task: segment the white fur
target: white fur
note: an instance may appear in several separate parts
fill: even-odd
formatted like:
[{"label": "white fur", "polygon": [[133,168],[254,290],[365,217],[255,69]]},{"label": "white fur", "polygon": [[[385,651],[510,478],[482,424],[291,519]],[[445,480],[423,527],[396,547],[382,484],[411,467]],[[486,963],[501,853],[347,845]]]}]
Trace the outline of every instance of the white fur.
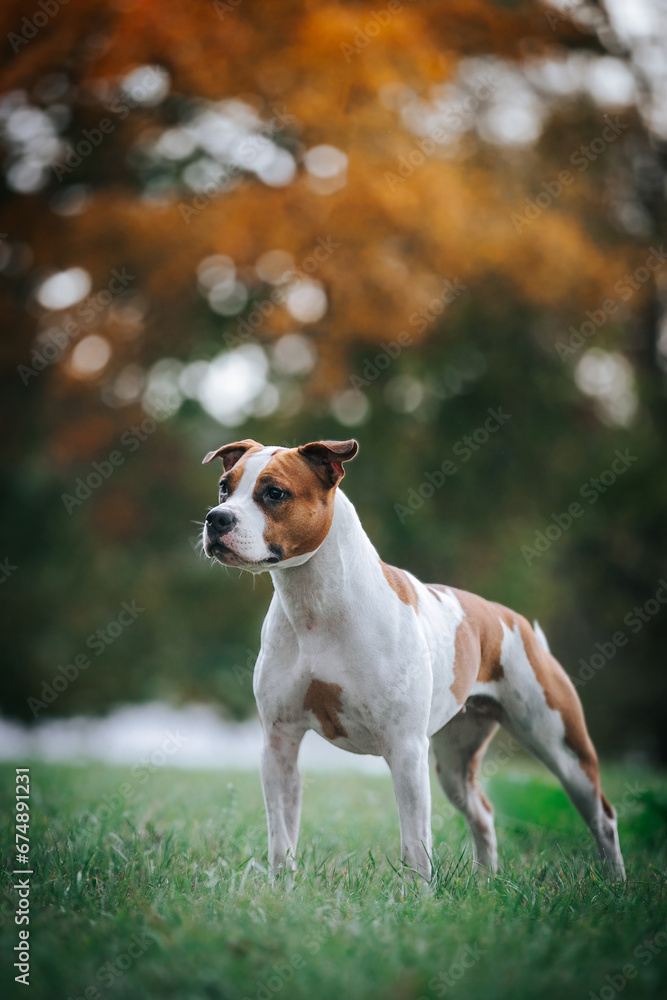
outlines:
[{"label": "white fur", "polygon": [[547,638],[537,620],[534,620],[533,629],[538,640],[544,649],[548,652],[550,652],[550,649]]}]

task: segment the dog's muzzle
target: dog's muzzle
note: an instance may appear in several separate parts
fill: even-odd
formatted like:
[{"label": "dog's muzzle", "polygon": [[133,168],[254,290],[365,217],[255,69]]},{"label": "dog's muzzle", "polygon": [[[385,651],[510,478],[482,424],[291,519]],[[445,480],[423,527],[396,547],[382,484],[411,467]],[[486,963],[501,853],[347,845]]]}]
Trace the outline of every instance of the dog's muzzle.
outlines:
[{"label": "dog's muzzle", "polygon": [[206,521],[207,527],[210,534],[216,534],[220,536],[227,534],[236,524],[237,518],[232,512],[218,509],[213,509],[207,514]]},{"label": "dog's muzzle", "polygon": [[222,542],[222,537],[229,533],[237,522],[237,518],[232,512],[221,509],[212,509],[206,516],[206,549],[208,555],[215,555],[218,559],[231,551]]},{"label": "dog's muzzle", "polygon": [[280,545],[270,544],[269,549],[270,555],[266,558],[256,561],[249,561],[225,544],[224,537],[232,531],[238,520],[235,514],[223,508],[214,508],[206,515],[205,538],[204,548],[207,555],[214,557],[219,561],[229,565],[273,565],[279,563],[284,557],[283,549]]}]

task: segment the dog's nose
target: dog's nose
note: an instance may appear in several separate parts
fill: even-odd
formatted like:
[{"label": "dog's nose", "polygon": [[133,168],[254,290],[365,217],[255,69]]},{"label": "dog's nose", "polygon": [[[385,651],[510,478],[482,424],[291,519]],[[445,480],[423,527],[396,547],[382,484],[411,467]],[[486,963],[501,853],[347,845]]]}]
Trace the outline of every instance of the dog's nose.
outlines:
[{"label": "dog's nose", "polygon": [[207,514],[206,521],[209,528],[213,531],[221,535],[228,533],[232,528],[236,522],[236,517],[232,512],[222,509],[213,509]]}]

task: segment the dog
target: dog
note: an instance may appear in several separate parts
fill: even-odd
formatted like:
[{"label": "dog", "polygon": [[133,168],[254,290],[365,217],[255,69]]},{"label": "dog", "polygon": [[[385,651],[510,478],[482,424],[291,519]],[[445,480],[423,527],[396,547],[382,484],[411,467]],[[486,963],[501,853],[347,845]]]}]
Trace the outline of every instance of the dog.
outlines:
[{"label": "dog", "polygon": [[600,856],[613,879],[625,878],[614,810],[601,790],[597,755],[587,730],[580,700],[567,674],[551,654],[542,630],[508,608],[453,587],[423,584],[407,571],[383,563],[367,535],[352,503],[339,488],[345,464],[357,455],[357,441],[315,441],[296,448],[268,447],[248,438],[207,453],[202,464],[222,459],[218,504],[209,511],[203,530],[204,553],[223,564],[255,573],[270,571],[275,591],[263,626],[253,685],[264,733],[261,774],[267,816],[270,871],[294,870],[301,808],[301,786],[297,760],[301,740],[309,728],[347,752],[382,756],[390,768],[398,807],[402,862],[416,877],[431,878],[431,807],[428,746],[433,749],[439,781],[445,793],[464,814],[472,834],[475,863],[493,872],[498,864],[492,806],[475,780],[482,758],[500,724],[555,774],[590,829]]}]

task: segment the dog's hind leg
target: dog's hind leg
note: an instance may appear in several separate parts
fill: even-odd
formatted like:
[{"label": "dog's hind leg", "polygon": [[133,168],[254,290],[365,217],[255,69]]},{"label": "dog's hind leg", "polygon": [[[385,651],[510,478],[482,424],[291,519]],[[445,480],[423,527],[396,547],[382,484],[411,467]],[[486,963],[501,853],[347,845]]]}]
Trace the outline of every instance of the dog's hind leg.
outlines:
[{"label": "dog's hind leg", "polygon": [[441,786],[451,801],[465,816],[473,837],[475,862],[495,872],[497,865],[497,846],[492,806],[477,783],[476,776],[485,751],[498,727],[497,718],[485,711],[469,707],[456,716],[430,739],[436,760],[436,770]]},{"label": "dog's hind leg", "polygon": [[[517,615],[512,632],[506,627],[502,650],[503,678],[489,686],[503,708],[502,724],[512,735],[548,767],[560,780],[569,797],[591,830],[601,859],[605,862],[612,878],[624,880],[625,874],[618,836],[615,812],[603,794],[600,785],[598,758],[586,727],[582,705],[572,682],[558,662],[551,654],[540,631],[537,636],[526,620]],[[476,685],[477,690],[488,685]]]},{"label": "dog's hind leg", "polygon": [[575,749],[568,743],[567,735],[547,729],[526,726],[514,719],[509,720],[506,725],[510,733],[549,768],[559,779],[573,804],[589,827],[595,841],[600,858],[606,865],[612,879],[624,880],[625,873],[618,835],[615,811],[601,791],[597,756],[585,728],[583,713],[577,699],[576,708],[573,704],[567,710],[579,718],[586,740]]}]

